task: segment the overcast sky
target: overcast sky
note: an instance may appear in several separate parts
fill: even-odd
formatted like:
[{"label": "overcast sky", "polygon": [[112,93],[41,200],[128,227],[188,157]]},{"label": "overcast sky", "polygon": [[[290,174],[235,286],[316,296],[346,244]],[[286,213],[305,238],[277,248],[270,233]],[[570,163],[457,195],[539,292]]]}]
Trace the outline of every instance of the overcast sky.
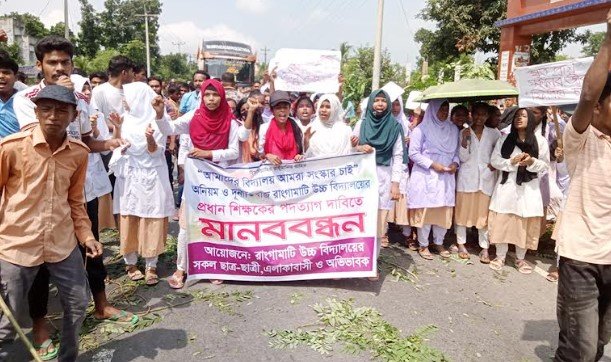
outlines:
[{"label": "overcast sky", "polygon": [[[272,49],[268,54],[268,61],[278,48],[338,49],[340,43],[347,42],[352,45],[373,45],[375,37],[377,1],[373,0],[171,0],[164,0],[160,20],[159,38],[162,54],[179,51],[194,54],[200,41],[204,38],[211,40],[234,40],[248,43],[258,51],[260,61],[264,58],[263,48]],[[386,0],[384,12],[383,47],[388,49],[394,61],[404,64],[415,63],[419,48],[413,39],[414,33],[421,27],[434,28],[433,24],[418,20],[417,16],[427,0]],[[0,13],[27,12],[40,17],[47,27],[63,20],[63,0],[10,0],[0,3]],[[77,0],[69,0],[69,23],[72,30],[77,33],[80,19],[80,7]],[[562,52],[571,56],[578,56],[581,46],[569,46]],[[97,10],[102,10],[104,0],[89,0]],[[596,30],[602,30],[600,25]]]}]

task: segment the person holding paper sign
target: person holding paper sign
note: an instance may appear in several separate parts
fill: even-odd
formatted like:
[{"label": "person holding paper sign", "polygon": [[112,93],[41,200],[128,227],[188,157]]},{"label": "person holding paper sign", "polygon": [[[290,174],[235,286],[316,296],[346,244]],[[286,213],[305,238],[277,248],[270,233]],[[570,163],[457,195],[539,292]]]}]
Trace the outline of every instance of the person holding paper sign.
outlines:
[{"label": "person holding paper sign", "polygon": [[418,228],[419,255],[426,260],[432,260],[433,256],[429,250],[429,235],[432,229],[436,250],[442,258],[450,258],[450,253],[443,245],[445,234],[452,224],[453,211],[455,204],[456,179],[455,174],[459,165],[458,149],[459,145],[459,130],[449,119],[449,102],[443,99],[430,101],[422,123],[412,131],[410,138],[409,157],[414,163],[408,187],[409,213],[410,225]]},{"label": "person holding paper sign", "polygon": [[491,158],[490,164],[501,172],[501,176],[496,185],[490,204],[490,212],[488,218],[490,242],[496,245],[496,257],[489,265],[492,270],[501,270],[505,264],[505,260],[509,244],[515,245],[516,251],[516,258],[515,265],[520,273],[529,274],[533,271],[532,267],[525,261],[526,249],[536,250],[538,246],[541,219],[544,215],[540,187],[539,175],[549,167],[549,149],[547,141],[540,133],[535,131],[536,123],[535,116],[527,108],[516,108],[510,116],[513,120],[510,133],[500,138],[497,142]]},{"label": "person holding paper sign", "polygon": [[[152,102],[156,115],[157,124],[164,134],[188,134],[189,138],[180,147],[189,149],[188,156],[207,160],[223,165],[228,165],[238,159],[240,154],[239,141],[239,124],[234,118],[225,95],[225,91],[220,82],[212,78],[203,82],[200,88],[201,100],[199,107],[170,122],[168,116],[164,112],[163,100],[159,95]],[[186,257],[187,241],[184,206],[181,205],[177,251],[177,271],[167,280],[171,288],[178,289],[183,288],[186,275],[187,261]],[[212,284],[221,284],[221,280],[212,280]],[[187,156],[179,156],[179,159],[183,159]]]},{"label": "person holding paper sign", "polygon": [[403,129],[392,115],[390,98],[384,90],[374,90],[369,97],[364,118],[355,125],[353,135],[358,136],[360,145],[373,147],[376,151],[376,169],[379,185],[379,197],[377,231],[378,247],[388,247],[387,230],[387,219],[389,211],[394,207],[394,202],[400,198],[399,184],[401,177],[404,163],[406,163],[403,138]]},{"label": "person holding paper sign", "polygon": [[611,218],[611,162],[611,71],[611,9],[607,15],[607,31],[599,52],[585,75],[579,102],[571,121],[567,124],[564,134],[564,155],[571,178],[566,206],[557,223],[555,233],[560,258],[557,303],[557,316],[560,329],[555,361],[598,361],[603,357],[605,345],[609,343],[611,336],[611,230],[609,222]]}]

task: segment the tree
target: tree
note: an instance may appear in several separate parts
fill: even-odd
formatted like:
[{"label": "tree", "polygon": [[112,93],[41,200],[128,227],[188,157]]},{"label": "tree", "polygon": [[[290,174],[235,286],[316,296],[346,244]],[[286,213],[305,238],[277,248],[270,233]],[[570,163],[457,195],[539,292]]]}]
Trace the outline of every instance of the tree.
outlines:
[{"label": "tree", "polygon": [[168,80],[172,78],[184,81],[190,80],[197,67],[194,63],[188,63],[186,54],[172,53],[172,54],[160,56],[157,60],[154,73],[160,76],[165,80]]},{"label": "tree", "polygon": [[[58,23],[54,25],[48,30],[47,35],[56,35],[64,37],[65,33],[65,24],[62,22],[58,22]],[[70,39],[74,39],[74,34],[71,29],[70,31],[69,29],[69,35]]]},{"label": "tree", "polygon": [[587,31],[584,35],[585,39],[586,37],[585,44],[581,51],[583,56],[596,56],[598,53],[603,41],[605,37],[605,32],[600,32],[592,33],[591,31]]},{"label": "tree", "polygon": [[20,49],[19,44],[15,43],[8,44],[4,42],[0,42],[0,50],[5,51],[9,54],[11,58],[15,60],[18,64],[23,64],[23,58],[22,58]]},{"label": "tree", "polygon": [[[494,22],[506,18],[507,0],[428,0],[426,5],[419,15],[422,19],[435,22],[438,28],[433,31],[422,28],[416,32],[415,40],[421,44],[420,55],[432,63],[451,60],[458,58],[460,54],[473,54],[477,51],[488,53],[498,53],[500,38],[500,29],[494,25]],[[535,64],[550,61],[560,49],[570,42],[583,40],[574,30],[574,29],[541,34],[534,36],[531,47],[531,62]]]},{"label": "tree", "polygon": [[78,54],[87,56],[91,58],[95,56],[100,47],[99,37],[102,32],[99,25],[100,21],[100,17],[95,11],[92,5],[86,0],[79,0],[81,7],[81,21],[79,22],[80,28],[76,41]]},{"label": "tree", "polygon": [[[105,9],[99,14],[101,34],[100,38],[102,45],[106,48],[113,48],[117,49],[133,40],[145,41],[145,22],[143,17],[137,16],[143,14],[146,7],[148,14],[161,14],[161,2],[158,0],[105,0],[104,5]],[[159,23],[157,17],[149,17],[149,38],[152,56],[157,56],[159,53],[157,34],[159,27]]]},{"label": "tree", "polygon": [[111,58],[115,56],[120,54],[118,50],[114,49],[106,49],[98,52],[94,58],[89,58],[81,55],[74,58],[73,63],[74,61],[75,66],[83,70],[88,73],[99,71],[106,71],[108,67],[108,64]]},{"label": "tree", "polygon": [[48,35],[48,31],[38,17],[28,13],[21,14],[16,12],[12,12],[9,14],[3,17],[8,18],[12,18],[24,24],[25,32],[32,37],[41,38]]},{"label": "tree", "polygon": [[[373,47],[359,47],[347,53],[345,62],[342,65],[342,72],[345,78],[343,88],[343,95],[345,99],[351,101],[355,104],[358,104],[362,98],[366,97],[372,92],[373,64],[374,51]],[[382,53],[380,84],[385,85],[388,81],[393,81],[400,85],[405,85],[405,68],[401,65],[396,63],[392,63],[388,51],[385,49]]]}]

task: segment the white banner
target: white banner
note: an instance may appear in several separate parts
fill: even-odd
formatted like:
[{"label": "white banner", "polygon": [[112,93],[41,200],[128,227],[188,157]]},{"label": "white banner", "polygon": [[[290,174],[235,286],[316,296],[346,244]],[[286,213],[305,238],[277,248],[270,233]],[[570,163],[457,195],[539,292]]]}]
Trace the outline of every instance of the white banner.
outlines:
[{"label": "white banner", "polygon": [[340,72],[341,62],[341,53],[338,51],[282,48],[278,50],[268,66],[270,70],[276,69],[277,77],[274,84],[276,90],[303,92],[328,93],[336,93],[339,88],[338,77]]},{"label": "white banner", "polygon": [[593,61],[593,58],[585,58],[530,66],[515,68],[514,74],[519,92],[519,107],[548,106],[572,104],[578,103],[585,74]]},{"label": "white banner", "polygon": [[223,168],[207,161],[188,159],[185,163],[185,192],[188,244],[188,279],[210,279],[264,281],[363,277],[375,277],[377,270],[376,228],[378,203],[378,189],[374,154],[355,154],[346,156],[307,160],[297,163],[289,162],[276,167],[270,164],[254,163]]}]

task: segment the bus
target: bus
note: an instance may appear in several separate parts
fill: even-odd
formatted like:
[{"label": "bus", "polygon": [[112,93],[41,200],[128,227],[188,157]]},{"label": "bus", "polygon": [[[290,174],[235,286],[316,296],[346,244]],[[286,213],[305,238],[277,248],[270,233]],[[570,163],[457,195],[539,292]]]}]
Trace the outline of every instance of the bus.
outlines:
[{"label": "bus", "polygon": [[207,72],[213,78],[220,78],[223,73],[228,72],[234,74],[238,86],[249,86],[253,84],[255,80],[256,55],[252,50],[251,46],[246,44],[232,41],[204,40],[202,42],[201,51],[198,55],[198,68]]}]

